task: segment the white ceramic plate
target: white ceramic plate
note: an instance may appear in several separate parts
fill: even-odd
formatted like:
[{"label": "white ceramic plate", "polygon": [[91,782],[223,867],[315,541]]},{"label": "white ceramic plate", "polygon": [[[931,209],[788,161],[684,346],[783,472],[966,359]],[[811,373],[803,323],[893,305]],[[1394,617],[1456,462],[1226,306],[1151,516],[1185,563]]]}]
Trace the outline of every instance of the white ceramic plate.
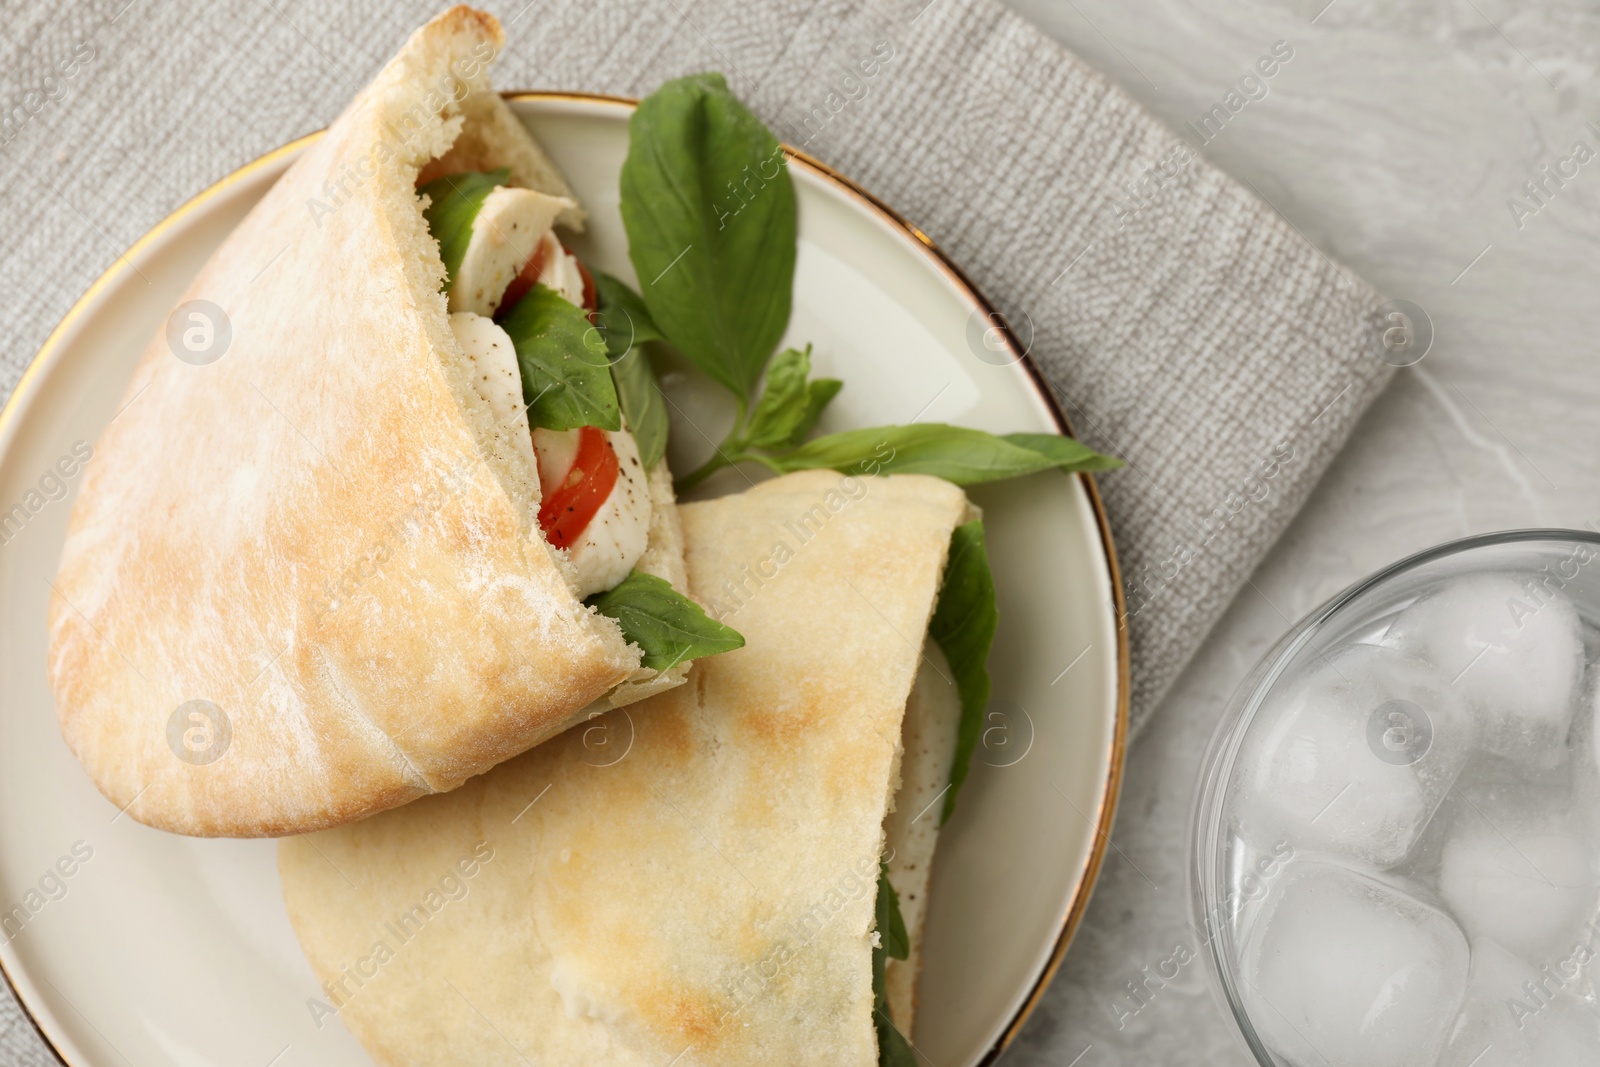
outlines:
[{"label": "white ceramic plate", "polygon": [[[144,828],[101,797],[61,741],[45,676],[47,602],[77,478],[51,473],[77,442],[92,443],[114,415],[138,354],[205,259],[306,145],[308,138],[264,157],[196,197],[140,241],[89,290],[49,339],[0,418],[0,514],[22,502],[27,522],[0,534],[0,884],[0,963],[43,1034],[70,1065],[363,1065],[366,1054],[335,1019],[318,1028],[305,1003],[318,989],[292,934],[279,894],[272,841],[192,840]],[[1103,857],[1121,769],[1126,715],[1126,643],[1118,627],[1116,562],[1091,480],[1052,473],[974,491],[984,509],[1002,620],[991,667],[996,687],[983,748],[937,854],[915,1044],[938,1067],[961,1067],[991,1059],[1015,1033],[1064,952]],[[990,309],[920,233],[826,168],[801,158],[792,167],[800,201],[800,249],[789,343],[814,342],[817,371],[846,381],[824,430],[917,420],[958,422],[995,431],[1051,431],[1065,426],[1030,364],[991,352],[980,343]],[[594,220],[577,251],[590,262],[633,281],[618,210],[618,172],[626,150],[627,101],[522,93],[512,103],[570,177]],[[667,374],[664,382],[681,413],[673,431],[675,468],[702,460],[729,417],[725,404],[684,376]],[[727,471],[707,490],[738,488],[743,476]]]}]

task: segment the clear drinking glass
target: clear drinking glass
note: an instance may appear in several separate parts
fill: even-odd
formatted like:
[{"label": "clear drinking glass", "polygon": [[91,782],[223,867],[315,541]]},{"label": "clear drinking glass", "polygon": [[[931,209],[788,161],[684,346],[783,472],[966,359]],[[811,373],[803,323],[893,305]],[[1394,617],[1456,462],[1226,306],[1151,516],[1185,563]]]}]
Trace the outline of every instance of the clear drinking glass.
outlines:
[{"label": "clear drinking glass", "polygon": [[1218,995],[1263,1067],[1491,1067],[1498,1063],[1600,1063],[1600,771],[1594,707],[1600,655],[1600,536],[1586,531],[1536,530],[1493,534],[1452,542],[1409,557],[1352,586],[1302,620],[1265,656],[1234,695],[1201,766],[1190,840],[1191,902]]}]

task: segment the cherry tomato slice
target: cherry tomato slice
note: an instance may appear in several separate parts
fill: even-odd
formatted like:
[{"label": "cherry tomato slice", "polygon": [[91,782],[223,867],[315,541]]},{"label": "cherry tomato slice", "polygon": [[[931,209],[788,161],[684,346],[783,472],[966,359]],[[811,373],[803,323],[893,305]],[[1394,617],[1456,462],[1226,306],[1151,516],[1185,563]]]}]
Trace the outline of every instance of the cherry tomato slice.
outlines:
[{"label": "cherry tomato slice", "polygon": [[[589,313],[589,317],[592,323],[598,308],[597,288],[591,273],[583,263],[574,256],[583,282],[583,308]],[[571,255],[570,249],[563,245],[564,249]]]},{"label": "cherry tomato slice", "polygon": [[[545,265],[545,242],[541,238],[530,258],[516,277],[508,284],[494,317],[498,320],[503,319],[542,277]],[[597,288],[589,269],[571,251],[563,242],[561,246],[564,252],[576,260],[583,284],[582,305],[592,322],[598,307]]]},{"label": "cherry tomato slice", "polygon": [[508,284],[494,317],[498,320],[504,318],[538,281],[543,272],[545,257],[545,243],[542,238],[536,245],[533,253],[518,275]]},{"label": "cherry tomato slice", "polygon": [[609,496],[619,476],[619,464],[615,453],[604,431],[596,427],[586,426],[579,429],[579,444],[572,468],[559,486],[541,486],[542,499],[538,517],[540,527],[550,545],[565,549],[577,540]]}]

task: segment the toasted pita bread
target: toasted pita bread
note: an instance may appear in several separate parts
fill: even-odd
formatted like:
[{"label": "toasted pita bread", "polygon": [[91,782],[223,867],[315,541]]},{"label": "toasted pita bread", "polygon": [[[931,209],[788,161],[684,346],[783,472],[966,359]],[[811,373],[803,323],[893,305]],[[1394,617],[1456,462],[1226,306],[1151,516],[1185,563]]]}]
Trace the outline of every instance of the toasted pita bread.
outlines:
[{"label": "toasted pita bread", "polygon": [[[214,362],[177,359],[165,332],[150,343],[84,477],[51,598],[49,674],[66,740],[104,795],[141,822],[190,835],[281,835],[337,825],[461,783],[564,729],[595,702],[622,703],[683,681],[687,664],[664,674],[645,669],[615,623],[588,610],[570,590],[566,561],[539,536],[537,471],[496,426],[471,386],[447,317],[443,266],[414,188],[429,164],[511,167],[515,181],[571,198],[565,179],[488,86],[485,68],[504,40],[491,16],[457,7],[421,28],[324,135],[302,155],[215,254],[183,297],[222,309],[232,340]],[[662,468],[651,481],[656,541],[642,568],[683,585],[669,477]]]},{"label": "toasted pita bread", "polygon": [[690,587],[746,636],[745,648],[700,662],[690,684],[595,720],[447,794],[280,846],[280,869],[290,919],[324,987],[308,1004],[320,1020],[337,1013],[381,1065],[591,1064],[622,1067],[697,1064],[875,1065],[871,966],[875,900],[886,813],[898,779],[902,725],[953,529],[965,516],[965,497],[950,484],[918,475],[856,479],[808,471],[766,482],[741,495],[681,507]]}]

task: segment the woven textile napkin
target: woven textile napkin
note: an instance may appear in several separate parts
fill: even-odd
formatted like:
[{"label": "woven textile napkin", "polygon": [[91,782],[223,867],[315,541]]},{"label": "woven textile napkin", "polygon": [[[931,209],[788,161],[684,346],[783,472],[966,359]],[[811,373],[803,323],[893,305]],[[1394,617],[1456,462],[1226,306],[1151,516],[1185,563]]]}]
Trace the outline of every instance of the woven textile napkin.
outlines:
[{"label": "woven textile napkin", "polygon": [[[1143,722],[1217,617],[1298,508],[1390,371],[1373,349],[1375,294],[1302,240],[1272,209],[1208,164],[1194,147],[1077,59],[992,0],[537,0],[487,5],[508,25],[508,45],[493,74],[503,89],[575,89],[639,96],[680,73],[717,68],[784,140],[828,162],[897,209],[933,238],[1004,312],[1047,375],[1081,439],[1128,462],[1100,479],[1127,588],[1135,726]],[[0,31],[0,152],[7,181],[0,213],[0,291],[6,292],[0,386],[7,393],[54,323],[120,252],[189,196],[266,151],[329,122],[412,30],[441,7],[439,0],[280,0],[169,4],[154,0],[99,0],[67,6],[40,0],[9,0]],[[0,1059],[18,1063],[52,1062],[25,1020],[0,1009]]]}]

